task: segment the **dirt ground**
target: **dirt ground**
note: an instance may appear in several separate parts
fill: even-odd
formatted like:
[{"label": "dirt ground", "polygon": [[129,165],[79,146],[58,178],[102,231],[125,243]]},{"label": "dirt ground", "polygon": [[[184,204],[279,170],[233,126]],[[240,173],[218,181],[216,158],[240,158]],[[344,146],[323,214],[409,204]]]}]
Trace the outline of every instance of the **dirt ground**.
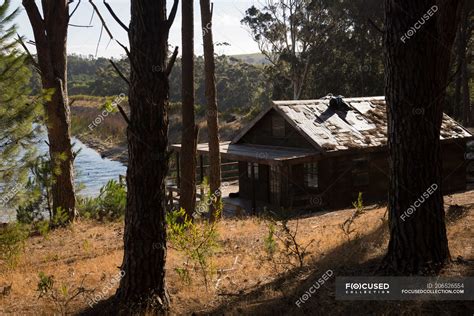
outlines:
[{"label": "dirt ground", "polygon": [[[353,209],[311,214],[289,221],[292,231],[298,230],[296,237],[300,245],[308,246],[303,268],[271,259],[265,247],[265,240],[268,235],[268,222],[260,218],[225,219],[219,223],[219,249],[213,260],[215,271],[207,290],[198,269],[191,273],[191,284],[187,284],[179,275],[176,268],[182,268],[185,258],[172,248],[168,250],[167,271],[167,282],[171,299],[171,314],[207,314],[296,315],[301,314],[324,315],[400,315],[434,314],[441,315],[472,315],[474,308],[472,302],[337,302],[334,297],[334,276],[300,308],[294,302],[329,268],[337,275],[370,275],[374,273],[386,249],[388,234],[385,207],[367,207],[366,211],[354,221],[353,232],[346,235],[340,225],[354,213]],[[59,314],[59,308],[50,298],[38,298],[37,286],[40,272],[54,276],[55,287],[66,289],[70,297],[80,286],[91,292],[77,296],[67,305],[67,313],[74,314],[83,313],[104,315],[93,302],[94,309],[90,309],[88,301],[100,292],[100,299],[107,299],[115,293],[123,251],[123,223],[99,223],[83,219],[70,228],[57,230],[44,237],[38,236],[29,238],[19,263],[13,270],[0,263],[0,287],[11,284],[11,292],[0,294],[0,315],[48,315]],[[448,235],[453,263],[442,272],[442,276],[465,275],[474,276],[474,255],[472,249],[474,237],[474,190],[445,197]],[[273,258],[281,254],[282,248],[280,243]]]}]

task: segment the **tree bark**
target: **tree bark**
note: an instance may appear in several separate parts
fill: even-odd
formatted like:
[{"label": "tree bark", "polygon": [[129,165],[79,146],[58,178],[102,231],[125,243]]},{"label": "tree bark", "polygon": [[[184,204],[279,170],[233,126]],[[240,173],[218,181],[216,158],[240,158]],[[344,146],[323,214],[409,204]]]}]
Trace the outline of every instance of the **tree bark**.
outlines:
[{"label": "tree bark", "polygon": [[456,39],[455,40],[455,47],[456,45],[455,52],[455,71],[457,71],[454,88],[454,105],[452,111],[452,117],[459,121],[462,119],[462,104],[461,100],[462,92],[462,65],[464,57],[463,49],[462,31],[462,27],[460,23],[459,26]]},{"label": "tree bark", "polygon": [[[124,252],[122,267],[123,275],[116,296],[125,308],[138,312],[151,307],[160,312],[166,312],[169,304],[165,279],[165,266],[167,250],[166,239],[165,212],[166,203],[165,180],[168,170],[168,125],[169,83],[167,72],[168,33],[174,18],[166,18],[166,0],[131,0],[131,20],[129,30],[131,68],[129,98],[130,110],[129,125],[127,129],[128,151],[127,188],[127,205],[125,217]],[[176,0],[173,8],[178,5]]]},{"label": "tree bark", "polygon": [[27,13],[34,33],[40,73],[43,89],[51,90],[53,94],[50,100],[45,103],[46,124],[48,136],[50,157],[52,165],[53,178],[52,191],[53,215],[57,213],[58,207],[67,212],[69,221],[73,221],[76,216],[75,203],[76,203],[74,187],[73,164],[74,159],[72,149],[70,131],[70,111],[67,90],[67,35],[69,19],[69,2],[66,0],[42,1],[43,18],[34,0],[23,0],[23,5]]},{"label": "tree bark", "polygon": [[461,48],[460,54],[461,66],[460,73],[462,89],[462,121],[466,126],[470,126],[472,123],[470,119],[471,117],[470,92],[469,85],[470,75],[468,65],[468,61],[470,52],[469,49],[468,44],[471,37],[472,29],[469,18],[473,6],[472,2],[465,2],[461,12],[460,33],[459,31],[460,36]]},{"label": "tree bark", "polygon": [[196,182],[195,178],[196,172],[196,164],[197,128],[195,123],[194,100],[194,14],[193,0],[182,1],[182,133],[181,164],[181,171],[180,206],[185,209],[186,213],[191,217],[195,210],[196,198]]},{"label": "tree bark", "polygon": [[[450,258],[445,223],[445,216],[443,204],[440,153],[440,131],[445,99],[451,52],[456,30],[458,1],[437,1],[385,0],[385,18],[386,32],[384,40],[385,50],[385,73],[388,122],[388,143],[390,159],[389,210],[390,240],[384,262],[389,270],[402,274],[411,274],[436,270],[443,266]],[[439,8],[411,38],[406,38],[406,33],[434,4]]]},{"label": "tree bark", "polygon": [[209,0],[200,0],[202,29],[203,33],[204,56],[205,68],[205,92],[208,104],[207,111],[207,121],[209,140],[209,155],[210,159],[209,178],[209,183],[211,195],[210,212],[211,220],[216,220],[222,211],[221,186],[221,163],[219,139],[218,110],[216,94],[215,65],[212,26],[212,12]]}]

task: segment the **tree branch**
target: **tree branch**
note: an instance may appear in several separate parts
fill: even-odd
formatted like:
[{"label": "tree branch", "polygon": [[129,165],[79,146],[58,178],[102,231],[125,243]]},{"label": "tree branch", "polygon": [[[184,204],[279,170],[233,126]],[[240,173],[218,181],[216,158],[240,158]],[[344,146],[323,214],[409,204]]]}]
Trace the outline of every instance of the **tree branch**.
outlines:
[{"label": "tree branch", "polygon": [[90,28],[94,26],[90,25],[83,25],[71,24],[67,24],[72,27],[85,28]]},{"label": "tree branch", "polygon": [[176,46],[174,51],[171,57],[169,62],[168,63],[165,73],[168,77],[169,76],[172,70],[176,60],[178,53],[178,46]]},{"label": "tree branch", "polygon": [[169,29],[173,23],[177,12],[177,8],[178,6],[179,0],[174,0],[174,1],[169,17],[167,22],[168,24]]},{"label": "tree branch", "polygon": [[71,13],[70,12],[69,19],[74,15],[74,14],[78,8],[81,2],[81,0],[79,0],[77,4]]},{"label": "tree branch", "polygon": [[103,2],[106,7],[107,8],[109,12],[115,20],[127,33],[129,32],[129,28],[120,20],[111,7],[105,0]]},{"label": "tree branch", "polygon": [[22,3],[26,11],[33,29],[34,37],[38,47],[45,49],[47,48],[47,40],[45,28],[44,21],[34,0],[23,0]]},{"label": "tree branch", "polygon": [[122,116],[129,126],[131,126],[131,123],[123,108],[118,104],[117,103],[117,107]]},{"label": "tree branch", "polygon": [[93,2],[92,0],[89,0],[89,2],[92,6],[94,9],[94,10],[98,16],[101,21],[104,28],[112,40],[114,38],[111,32],[107,26],[104,19],[103,18],[99,11],[97,7]]},{"label": "tree branch", "polygon": [[18,38],[18,41],[25,51],[28,56],[28,58],[38,72],[41,74],[41,70],[39,65],[32,55],[30,51],[28,49],[26,45],[23,40],[19,34],[17,34]]},{"label": "tree branch", "polygon": [[114,61],[110,59],[109,61],[115,70],[122,79],[126,82],[128,86],[130,86],[130,82],[129,81],[125,76],[120,70],[117,65],[113,62]]},{"label": "tree branch", "polygon": [[117,40],[115,41],[124,49],[126,53],[128,58],[130,59],[130,52],[126,46],[121,43]]}]

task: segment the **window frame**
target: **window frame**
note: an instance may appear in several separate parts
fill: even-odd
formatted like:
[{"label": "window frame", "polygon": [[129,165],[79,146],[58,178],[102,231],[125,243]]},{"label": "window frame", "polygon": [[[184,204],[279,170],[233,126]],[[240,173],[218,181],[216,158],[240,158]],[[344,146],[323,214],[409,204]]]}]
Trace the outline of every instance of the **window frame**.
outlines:
[{"label": "window frame", "polygon": [[270,190],[270,202],[273,203],[277,203],[280,201],[281,193],[281,184],[280,169],[279,167],[274,165],[270,165],[269,186]]},{"label": "window frame", "polygon": [[304,176],[304,184],[305,188],[314,189],[319,189],[319,164],[316,160],[316,162],[312,162],[306,163],[303,164]]},{"label": "window frame", "polygon": [[358,157],[352,159],[353,168],[351,173],[352,177],[352,183],[353,187],[362,188],[370,186],[370,161],[368,156],[362,156]]},{"label": "window frame", "polygon": [[254,169],[254,179],[257,180],[259,179],[259,164],[257,163],[252,162],[248,162],[247,165],[247,177],[250,179],[252,179],[252,166]]}]

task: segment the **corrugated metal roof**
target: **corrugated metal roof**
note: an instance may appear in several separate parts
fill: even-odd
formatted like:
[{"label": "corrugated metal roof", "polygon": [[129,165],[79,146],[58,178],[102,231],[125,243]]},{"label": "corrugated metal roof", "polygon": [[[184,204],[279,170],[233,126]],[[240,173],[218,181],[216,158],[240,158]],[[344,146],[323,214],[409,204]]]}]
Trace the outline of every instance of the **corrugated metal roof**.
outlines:
[{"label": "corrugated metal roof", "polygon": [[[273,101],[273,107],[280,113],[316,147],[321,148],[325,151],[332,151],[383,146],[387,144],[387,123],[385,97],[343,98],[344,102],[350,106],[350,110],[344,111],[329,106],[330,98],[315,100],[287,101]],[[444,113],[441,132],[441,139],[450,139],[472,137],[472,135],[458,123]]]}]

